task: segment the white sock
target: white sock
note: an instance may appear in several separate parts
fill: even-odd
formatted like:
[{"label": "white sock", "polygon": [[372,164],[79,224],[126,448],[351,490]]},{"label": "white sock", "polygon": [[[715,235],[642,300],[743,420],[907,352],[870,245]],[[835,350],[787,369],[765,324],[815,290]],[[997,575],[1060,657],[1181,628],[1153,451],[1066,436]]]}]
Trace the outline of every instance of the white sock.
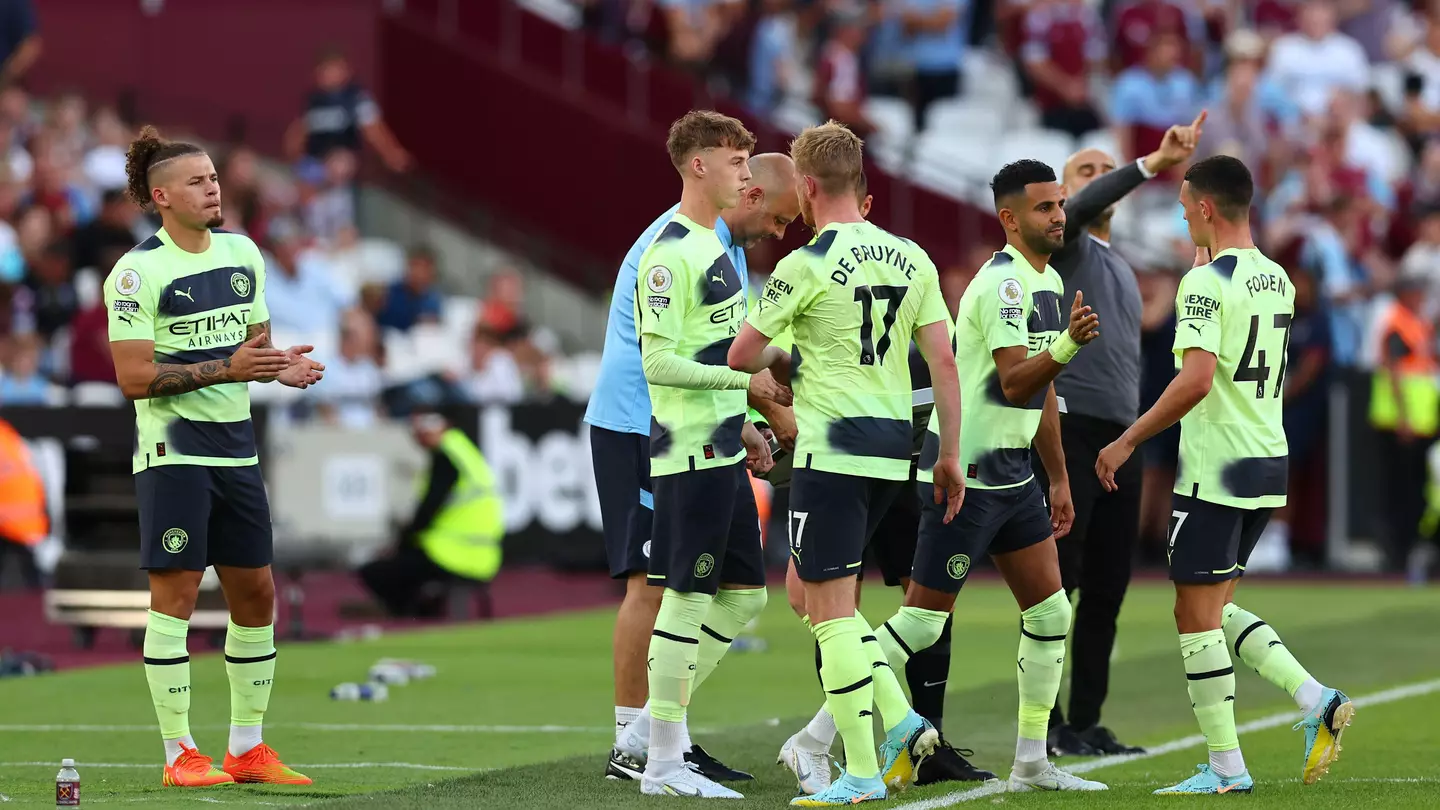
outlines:
[{"label": "white sock", "polygon": [[173,765],[182,752],[181,747],[181,743],[190,748],[197,748],[196,743],[191,735],[185,735],[184,737],[173,739],[167,739],[163,740],[166,756],[167,766]]},{"label": "white sock", "polygon": [[832,744],[837,731],[833,717],[823,706],[800,733],[800,741],[803,747],[828,751]]},{"label": "white sock", "polygon": [[262,725],[254,725],[239,726],[231,724],[230,729],[228,747],[230,755],[240,757],[262,743]]},{"label": "white sock", "polygon": [[650,738],[652,725],[652,717],[648,700],[632,723],[630,729],[631,733],[635,735],[647,744]]},{"label": "white sock", "polygon": [[1048,753],[1046,740],[1034,740],[1021,737],[1017,737],[1017,743],[1015,759],[1016,763],[1036,763],[1048,760]]},{"label": "white sock", "polygon": [[693,746],[688,729],[688,714],[686,719],[681,721],[679,730],[681,750],[682,754],[691,750]]},{"label": "white sock", "polygon": [[662,778],[680,769],[683,765],[683,753],[686,749],[682,747],[684,730],[684,723],[653,719],[651,726],[652,732],[646,766],[646,774],[655,778]]},{"label": "white sock", "polygon": [[630,724],[636,720],[641,713],[643,709],[639,708],[625,707],[616,705],[614,708],[615,716],[615,732],[617,743],[619,742],[620,736]]},{"label": "white sock", "polygon": [[1211,770],[1219,776],[1227,778],[1237,777],[1245,773],[1246,769],[1241,750],[1238,748],[1226,751],[1209,751],[1209,762]]},{"label": "white sock", "polygon": [[1299,708],[1305,712],[1311,711],[1322,698],[1324,687],[1312,677],[1301,684],[1293,696]]}]

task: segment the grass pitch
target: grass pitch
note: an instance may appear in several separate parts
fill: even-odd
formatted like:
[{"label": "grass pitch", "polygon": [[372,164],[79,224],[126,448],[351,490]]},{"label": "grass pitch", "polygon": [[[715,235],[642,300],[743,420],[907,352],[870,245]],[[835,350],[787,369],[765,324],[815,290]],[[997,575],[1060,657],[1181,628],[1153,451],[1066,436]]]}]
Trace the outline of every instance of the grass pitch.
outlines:
[{"label": "grass pitch", "polygon": [[[386,808],[618,808],[684,805],[685,800],[640,797],[637,784],[601,780],[612,728],[610,638],[614,613],[605,610],[385,637],[373,641],[282,646],[265,738],[287,761],[317,780],[311,788],[234,786],[188,791],[160,788],[161,748],[139,663],[0,682],[0,795],[16,806],[46,806],[53,798],[53,778],[63,756],[78,760],[84,804],[190,808],[208,805]],[[1318,786],[1299,785],[1302,735],[1289,729],[1297,715],[1289,698],[1238,663],[1237,719],[1263,726],[1240,735],[1257,793],[1238,800],[1275,808],[1307,806],[1415,808],[1440,806],[1440,646],[1434,632],[1440,592],[1391,586],[1295,585],[1259,581],[1241,588],[1241,604],[1266,619],[1317,678],[1357,698],[1410,684],[1428,684],[1359,708],[1341,760]],[[758,629],[769,651],[730,655],[692,705],[692,735],[722,760],[757,774],[756,782],[739,786],[751,805],[781,808],[796,793],[792,779],[773,762],[780,743],[814,712],[820,699],[809,638],[776,590]],[[961,595],[945,728],[955,745],[976,749],[976,762],[1005,775],[1014,750],[1017,609],[1000,582],[978,580]],[[1197,734],[1186,693],[1167,582],[1135,584],[1124,607],[1105,720],[1123,739],[1154,747]],[[1172,803],[1148,792],[1186,777],[1205,756],[1202,744],[1094,769],[1087,776],[1112,785],[1107,794],[975,795],[953,785],[910,790],[879,806],[917,810],[969,804],[1122,808]],[[228,688],[220,655],[194,656],[192,728],[203,751],[222,757],[228,719]],[[381,657],[413,658],[437,666],[437,678],[392,689],[389,701],[375,704],[331,702],[329,687],[358,679]],[[899,593],[874,586],[862,606],[873,622],[890,615]]]}]

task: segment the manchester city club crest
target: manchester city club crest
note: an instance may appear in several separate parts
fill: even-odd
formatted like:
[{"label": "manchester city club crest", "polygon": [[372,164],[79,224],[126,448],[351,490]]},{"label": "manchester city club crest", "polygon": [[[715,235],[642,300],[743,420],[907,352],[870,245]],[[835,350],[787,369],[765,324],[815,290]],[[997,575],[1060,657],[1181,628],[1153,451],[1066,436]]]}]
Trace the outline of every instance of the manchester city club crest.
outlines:
[{"label": "manchester city club crest", "polygon": [[247,275],[237,272],[231,275],[230,283],[232,288],[236,295],[242,298],[248,297],[251,291],[251,281]]},{"label": "manchester city club crest", "polygon": [[703,553],[697,560],[694,571],[696,579],[705,579],[713,572],[715,565],[714,557],[708,553]]},{"label": "manchester city club crest", "polygon": [[183,529],[177,528],[171,528],[162,535],[162,546],[167,552],[176,553],[182,552],[188,544],[188,535]]},{"label": "manchester city club crest", "polygon": [[958,554],[951,557],[947,563],[947,572],[954,580],[960,580],[964,578],[968,572],[971,564],[970,558],[964,554]]}]

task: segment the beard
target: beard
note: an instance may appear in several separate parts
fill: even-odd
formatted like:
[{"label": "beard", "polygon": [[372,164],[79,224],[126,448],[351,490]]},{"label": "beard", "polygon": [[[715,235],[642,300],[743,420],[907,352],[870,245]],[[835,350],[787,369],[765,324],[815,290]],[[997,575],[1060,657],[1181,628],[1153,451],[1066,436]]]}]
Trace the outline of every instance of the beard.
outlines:
[{"label": "beard", "polygon": [[218,213],[206,220],[205,227],[208,228],[218,228],[223,226],[225,221],[223,213]]},{"label": "beard", "polygon": [[1024,241],[1033,252],[1050,255],[1058,251],[1064,246],[1064,237],[1063,232],[1052,239],[1044,230],[1030,234],[1024,234]]}]

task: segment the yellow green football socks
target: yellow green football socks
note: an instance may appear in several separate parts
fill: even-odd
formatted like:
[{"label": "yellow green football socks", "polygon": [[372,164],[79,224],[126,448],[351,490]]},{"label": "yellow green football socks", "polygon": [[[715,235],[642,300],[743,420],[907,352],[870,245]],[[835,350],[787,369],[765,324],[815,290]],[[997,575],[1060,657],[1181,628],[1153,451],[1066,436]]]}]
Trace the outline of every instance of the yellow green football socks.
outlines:
[{"label": "yellow green football socks", "polygon": [[179,741],[193,746],[188,723],[188,713],[191,705],[189,656],[187,651],[188,621],[152,611],[148,615],[143,645],[144,669],[167,753],[167,764],[172,764],[180,752]]},{"label": "yellow green football socks", "polygon": [[276,661],[273,624],[260,627],[241,627],[231,619],[229,623],[224,650],[227,674],[231,689],[231,731],[229,747],[231,755],[242,756],[261,742],[260,729],[272,690]]},{"label": "yellow green football socks", "polygon": [[829,708],[844,742],[847,772],[862,780],[878,776],[878,764],[874,739],[872,662],[865,652],[860,625],[853,617],[845,617],[815,624],[814,632],[822,650],[823,659],[821,677]]}]

